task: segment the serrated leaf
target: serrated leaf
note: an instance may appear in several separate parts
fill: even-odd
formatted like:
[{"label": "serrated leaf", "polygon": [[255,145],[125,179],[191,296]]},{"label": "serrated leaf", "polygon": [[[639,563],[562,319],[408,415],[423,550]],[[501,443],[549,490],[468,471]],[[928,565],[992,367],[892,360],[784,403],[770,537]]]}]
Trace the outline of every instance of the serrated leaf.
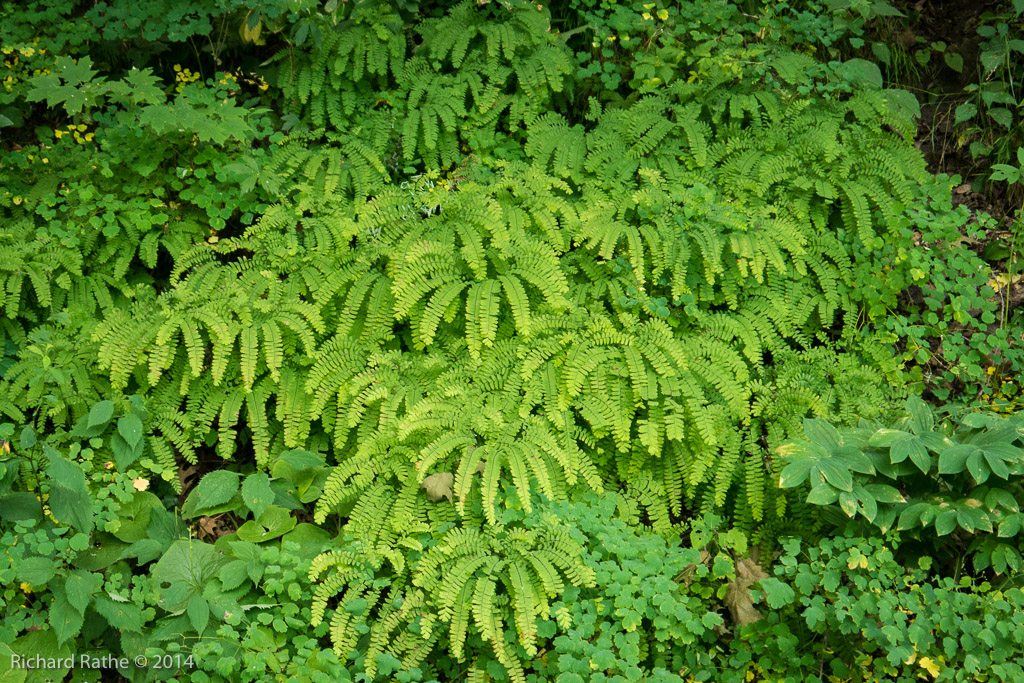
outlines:
[{"label": "serrated leaf", "polygon": [[56,564],[52,559],[44,557],[30,557],[22,560],[16,567],[16,575],[18,579],[35,587],[40,587],[45,585],[54,575],[56,568]]},{"label": "serrated leaf", "polygon": [[144,623],[143,615],[139,607],[133,604],[118,604],[103,595],[96,598],[94,606],[96,611],[107,619],[111,626],[122,631],[142,632]]},{"label": "serrated leaf", "polygon": [[247,570],[247,562],[240,560],[233,560],[220,569],[218,576],[222,583],[224,590],[232,590],[242,584],[242,582],[249,578]]},{"label": "serrated leaf", "polygon": [[72,639],[80,632],[84,622],[82,614],[72,606],[64,596],[56,595],[49,608],[47,618],[57,638],[58,645]]},{"label": "serrated leaf", "polygon": [[1013,113],[1007,108],[998,107],[996,108],[989,108],[988,113],[989,117],[1003,127],[1008,129],[1012,127],[1013,123]]},{"label": "serrated leaf", "polygon": [[53,515],[61,522],[72,526],[79,531],[86,533],[91,532],[93,527],[93,502],[88,492],[85,475],[78,465],[61,457],[52,449],[46,449],[49,461],[46,471],[50,486],[49,504]]},{"label": "serrated leaf", "polygon": [[100,589],[103,580],[102,575],[83,570],[77,569],[70,573],[65,583],[65,594],[70,605],[83,614],[93,595]]},{"label": "serrated leaf", "polygon": [[954,120],[956,124],[959,124],[967,121],[973,118],[977,113],[977,106],[972,103],[968,102],[962,104],[956,108],[954,115]]},{"label": "serrated leaf", "polygon": [[187,612],[190,622],[200,636],[202,635],[208,623],[210,615],[209,605],[206,599],[196,592],[188,599]]}]

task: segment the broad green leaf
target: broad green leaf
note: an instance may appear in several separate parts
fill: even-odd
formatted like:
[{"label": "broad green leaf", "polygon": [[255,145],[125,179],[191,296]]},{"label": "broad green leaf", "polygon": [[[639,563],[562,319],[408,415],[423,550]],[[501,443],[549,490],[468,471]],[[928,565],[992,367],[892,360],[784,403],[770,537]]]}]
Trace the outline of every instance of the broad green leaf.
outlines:
[{"label": "broad green leaf", "polygon": [[242,498],[246,505],[252,512],[255,518],[259,518],[272,503],[274,499],[274,494],[271,488],[270,479],[266,473],[259,472],[247,476],[241,487]]},{"label": "broad green leaf", "polygon": [[811,441],[830,451],[839,447],[841,440],[841,436],[838,430],[827,421],[821,418],[808,418],[804,420],[804,429],[807,436]]},{"label": "broad green leaf", "polygon": [[162,503],[156,495],[148,491],[141,492],[135,491],[131,500],[121,506],[118,515],[121,526],[113,534],[119,539],[127,543],[133,543],[146,538],[153,510],[164,507]]},{"label": "broad green leaf", "polygon": [[989,117],[1003,127],[1008,129],[1012,127],[1013,123],[1013,113],[1008,109],[1000,107],[988,109]]},{"label": "broad green leaf", "polygon": [[16,565],[16,574],[19,580],[29,584],[35,587],[42,587],[54,576],[56,569],[56,564],[52,559],[45,557],[30,557],[24,559]]},{"label": "broad green leaf", "polygon": [[210,609],[207,601],[203,596],[198,593],[193,593],[189,599],[187,605],[187,612],[190,622],[200,636],[202,635],[208,623],[210,615]]},{"label": "broad green leaf", "polygon": [[914,433],[919,435],[931,431],[934,427],[934,417],[930,406],[918,396],[911,396],[906,403],[906,409],[911,416],[912,424],[912,429]]},{"label": "broad green leaf", "polygon": [[344,610],[350,614],[359,615],[363,614],[366,610],[368,603],[365,598],[355,598],[357,599],[350,600],[344,603]]},{"label": "broad green leaf", "polygon": [[8,644],[0,643],[0,683],[25,683],[27,678],[28,670],[21,667],[11,667],[12,657],[19,656],[15,652]]},{"label": "broad green leaf", "polygon": [[974,103],[966,102],[957,107],[954,113],[954,123],[959,124],[969,120],[977,114],[977,107]]},{"label": "broad green leaf", "polygon": [[984,483],[987,479],[990,473],[988,466],[983,460],[981,452],[976,450],[966,458],[966,463],[968,471],[978,484]]},{"label": "broad green leaf", "polygon": [[185,594],[168,601],[167,594],[162,595],[167,611],[177,612],[185,609],[189,597],[195,593],[202,594],[204,586],[213,578],[228,559],[217,551],[212,545],[192,540],[180,540],[175,542],[153,568],[151,574],[164,594],[168,589],[163,587],[179,583],[187,587]]},{"label": "broad green leaf", "polygon": [[111,449],[114,455],[114,461],[119,471],[125,471],[138,460],[141,454],[141,449],[132,449],[120,434],[114,434],[110,441]]},{"label": "broad green leaf", "polygon": [[69,604],[83,614],[94,594],[98,592],[103,582],[102,574],[76,569],[69,574],[65,584],[65,593]]},{"label": "broad green leaf", "polygon": [[57,637],[58,644],[63,643],[75,637],[81,630],[84,621],[82,613],[71,605],[63,595],[56,595],[49,608],[47,617]]},{"label": "broad green leaf", "polygon": [[852,491],[853,481],[849,470],[835,462],[830,460],[819,462],[816,466],[822,473],[828,482],[841,491]]},{"label": "broad green leaf", "polygon": [[218,573],[220,579],[225,590],[232,590],[242,584],[245,580],[249,578],[247,571],[247,563],[242,560],[234,560],[223,566]]},{"label": "broad green leaf", "polygon": [[921,117],[920,103],[916,96],[906,90],[889,88],[884,91],[885,98],[890,105],[890,109],[894,111],[897,115],[917,119]]},{"label": "broad green leaf", "polygon": [[73,561],[73,565],[78,568],[89,571],[98,571],[110,566],[119,560],[122,554],[130,545],[121,541],[111,534],[104,532],[94,532],[91,537],[90,546],[84,551],[78,553]]},{"label": "broad green leaf", "polygon": [[118,419],[117,429],[119,433],[133,451],[137,448],[143,436],[143,424],[139,417],[134,414],[128,414]]},{"label": "broad green leaf", "polygon": [[986,449],[984,453],[985,460],[992,473],[1004,480],[1010,480],[1010,472],[1004,460],[997,455],[990,452]]},{"label": "broad green leaf", "polygon": [[59,666],[53,669],[43,669],[25,670],[28,676],[24,679],[26,683],[46,683],[60,681],[64,681],[71,669],[64,665],[70,657],[74,658],[68,643],[58,643],[57,637],[52,629],[39,629],[27,633],[15,639],[10,645],[10,649],[23,658],[33,658],[37,656],[54,659]]},{"label": "broad green leaf", "polygon": [[870,459],[862,452],[857,448],[850,446],[842,446],[834,451],[834,458],[843,462],[848,467],[855,472],[866,474],[875,474],[875,468]]},{"label": "broad green leaf", "polygon": [[901,495],[897,489],[891,486],[882,484],[868,484],[863,487],[877,502],[887,504],[906,503],[905,498]]},{"label": "broad green leaf", "polygon": [[840,74],[853,84],[858,85],[870,86],[875,89],[881,89],[883,84],[882,74],[878,66],[872,62],[864,59],[855,58],[846,61],[837,70]]},{"label": "broad green leaf", "polygon": [[963,471],[969,456],[978,450],[976,446],[969,444],[958,444],[948,448],[940,454],[938,466],[938,470],[939,474],[957,474]]},{"label": "broad green leaf", "polygon": [[987,492],[985,499],[985,506],[990,510],[995,510],[998,506],[1012,512],[1019,512],[1019,507],[1018,502],[1010,492],[999,488],[993,488]]},{"label": "broad green leaf", "polygon": [[19,449],[23,451],[28,450],[37,444],[37,437],[32,427],[27,424],[22,430],[19,441]]},{"label": "broad green leaf", "polygon": [[910,529],[922,525],[921,519],[922,513],[930,507],[929,503],[919,502],[910,505],[900,513],[898,525],[898,529],[903,530]]},{"label": "broad green leaf", "polygon": [[888,66],[891,65],[891,53],[888,46],[884,42],[876,41],[871,44],[872,53],[878,61]]},{"label": "broad green leaf", "polygon": [[827,484],[823,484],[813,488],[807,497],[806,502],[810,504],[823,505],[828,505],[837,501],[839,496],[839,491]]},{"label": "broad green leaf", "polygon": [[114,410],[114,403],[109,400],[103,400],[93,405],[88,415],[87,426],[91,428],[106,424],[112,418]]},{"label": "broad green leaf", "polygon": [[960,527],[971,533],[975,532],[976,526],[976,520],[965,510],[959,510],[956,514],[956,520]]},{"label": "broad green leaf", "polygon": [[[859,484],[854,484],[854,494],[862,509],[864,516],[869,522],[874,523],[878,510],[876,500],[867,488]],[[842,494],[840,497],[840,503],[842,506]],[[853,516],[851,513],[849,516]]]},{"label": "broad green leaf", "polygon": [[896,518],[896,512],[894,507],[884,507],[879,510],[877,516],[874,521],[875,524],[884,534],[891,529]]},{"label": "broad green leaf", "polygon": [[50,484],[49,505],[53,516],[61,523],[70,525],[79,531],[89,533],[93,527],[93,502],[88,492],[85,475],[78,465],[63,458],[52,449],[46,449],[49,462],[46,470]]},{"label": "broad green leaf", "polygon": [[949,535],[957,526],[957,510],[945,510],[937,515],[935,522],[936,533],[939,536]]},{"label": "broad green leaf", "polygon": [[238,492],[240,475],[229,470],[216,470],[205,475],[197,486],[189,495],[182,507],[182,517],[187,518],[198,516],[208,509],[227,503]]},{"label": "broad green leaf", "polygon": [[38,498],[30,492],[15,492],[0,497],[0,519],[10,522],[32,519],[42,521],[42,507]]},{"label": "broad green leaf", "polygon": [[889,447],[896,442],[907,439],[912,438],[911,434],[902,430],[888,429],[883,428],[878,430],[872,434],[868,441],[869,446],[882,448]]},{"label": "broad green leaf", "polygon": [[119,630],[125,631],[142,632],[145,621],[140,608],[136,604],[115,602],[105,596],[101,595],[96,597],[94,605],[97,612],[106,618],[110,625]]},{"label": "broad green leaf", "polygon": [[295,525],[295,520],[290,514],[288,510],[275,505],[270,505],[258,519],[254,521],[250,520],[237,529],[238,539],[255,543],[259,543],[274,539],[291,530]]},{"label": "broad green leaf", "polygon": [[840,507],[848,517],[853,517],[857,511],[857,497],[852,493],[843,491],[839,493],[838,501]]}]

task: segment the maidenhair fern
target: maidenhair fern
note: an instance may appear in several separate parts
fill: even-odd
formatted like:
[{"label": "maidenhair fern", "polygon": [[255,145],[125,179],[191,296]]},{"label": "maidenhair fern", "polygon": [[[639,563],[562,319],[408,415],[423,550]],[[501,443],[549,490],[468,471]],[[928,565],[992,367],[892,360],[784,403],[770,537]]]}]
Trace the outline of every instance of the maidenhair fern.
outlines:
[{"label": "maidenhair fern", "polygon": [[[323,40],[274,58],[291,133],[248,159],[248,189],[271,202],[253,221],[235,216],[218,234],[189,213],[172,222],[160,198],[147,198],[149,213],[129,207],[78,235],[83,250],[39,227],[59,194],[52,183],[38,179],[21,204],[0,200],[7,232],[0,234],[0,345],[12,338],[24,347],[0,377],[0,412],[37,426],[73,424],[100,390],[145,395],[149,412],[147,445],[162,471],[215,454],[265,470],[293,448],[321,453],[331,463],[309,495],[314,521],[339,527],[343,543],[314,561],[312,622],[327,624],[338,656],[365,651],[361,665],[372,678],[385,654],[411,669],[445,646],[480,680],[486,666],[470,645],[481,642],[512,681],[525,681],[523,659],[538,655],[538,622],[568,618],[553,607],[568,587],[592,583],[578,540],[552,519],[520,523],[546,500],[570,499],[587,490],[610,492],[630,521],[669,534],[691,513],[718,510],[761,539],[807,512],[778,489],[771,448],[794,434],[808,414],[846,420],[884,408],[882,379],[895,369],[858,325],[851,255],[875,248],[915,199],[924,164],[898,134],[910,124],[884,91],[861,90],[829,100],[809,98],[793,87],[699,76],[615,101],[572,102],[581,92],[562,92],[573,54],[551,29],[551,12],[535,3],[465,1],[403,32],[404,3],[348,3],[316,19]],[[794,65],[768,53],[758,68],[783,74]],[[146,274],[125,277],[137,260]]]}]

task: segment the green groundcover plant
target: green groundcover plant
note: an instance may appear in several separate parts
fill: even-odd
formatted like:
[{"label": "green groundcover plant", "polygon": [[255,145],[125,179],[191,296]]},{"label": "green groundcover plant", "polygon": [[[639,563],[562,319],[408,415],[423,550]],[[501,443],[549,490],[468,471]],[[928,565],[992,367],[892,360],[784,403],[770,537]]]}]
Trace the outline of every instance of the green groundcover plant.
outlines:
[{"label": "green groundcover plant", "polygon": [[[863,28],[835,26],[833,13],[734,3],[476,2],[163,2],[148,6],[44,0],[0,5],[0,536],[0,679],[16,681],[480,681],[1021,680],[1020,420],[989,411],[1012,412],[1022,333],[1005,313],[989,263],[967,246],[992,224],[950,204],[951,179],[931,176],[912,141],[920,108],[910,92],[884,87],[880,67],[864,58],[820,62],[801,46]],[[936,418],[918,394],[947,405]]]}]

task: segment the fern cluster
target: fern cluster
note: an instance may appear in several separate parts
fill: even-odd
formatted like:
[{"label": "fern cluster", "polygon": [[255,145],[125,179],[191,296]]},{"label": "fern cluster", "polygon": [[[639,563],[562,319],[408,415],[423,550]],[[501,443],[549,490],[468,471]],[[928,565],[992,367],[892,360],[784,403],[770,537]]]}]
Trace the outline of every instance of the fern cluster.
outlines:
[{"label": "fern cluster", "polygon": [[[63,390],[31,419],[69,425],[101,391],[146,396],[151,457],[164,466],[197,464],[210,452],[266,470],[286,451],[302,449],[327,455],[332,467],[315,499],[314,521],[339,526],[343,543],[313,562],[313,624],[329,623],[335,650],[342,659],[358,651],[370,677],[384,653],[414,668],[443,645],[483,681],[476,645],[487,648],[512,681],[525,681],[522,659],[537,655],[537,622],[569,618],[552,607],[568,587],[592,584],[581,547],[553,518],[528,528],[519,512],[595,490],[615,497],[625,518],[669,535],[690,515],[721,510],[765,545],[804,509],[776,487],[779,470],[770,450],[799,430],[807,414],[847,420],[884,411],[896,368],[859,324],[851,254],[876,247],[916,199],[924,162],[899,134],[913,123],[884,90],[859,89],[846,98],[816,99],[785,83],[770,88],[724,75],[674,83],[624,100],[566,104],[571,51],[550,30],[550,11],[531,2],[464,3],[409,27],[397,7],[353,2],[320,19],[321,41],[275,57],[280,95],[301,126],[231,170],[250,194],[270,200],[250,226],[238,216],[221,233],[204,225],[197,209],[166,216],[159,196],[97,218],[97,229],[59,240],[51,203],[72,214],[77,205],[43,177],[19,203],[0,202],[14,236],[0,233],[0,300],[3,340],[33,341],[3,376],[3,411],[20,421],[45,395],[29,355],[41,345],[68,370]],[[762,68],[787,80],[792,53],[764,53]],[[179,183],[176,196],[204,209],[211,201]],[[74,322],[49,321],[62,308]],[[73,342],[59,325],[77,325]]]}]

